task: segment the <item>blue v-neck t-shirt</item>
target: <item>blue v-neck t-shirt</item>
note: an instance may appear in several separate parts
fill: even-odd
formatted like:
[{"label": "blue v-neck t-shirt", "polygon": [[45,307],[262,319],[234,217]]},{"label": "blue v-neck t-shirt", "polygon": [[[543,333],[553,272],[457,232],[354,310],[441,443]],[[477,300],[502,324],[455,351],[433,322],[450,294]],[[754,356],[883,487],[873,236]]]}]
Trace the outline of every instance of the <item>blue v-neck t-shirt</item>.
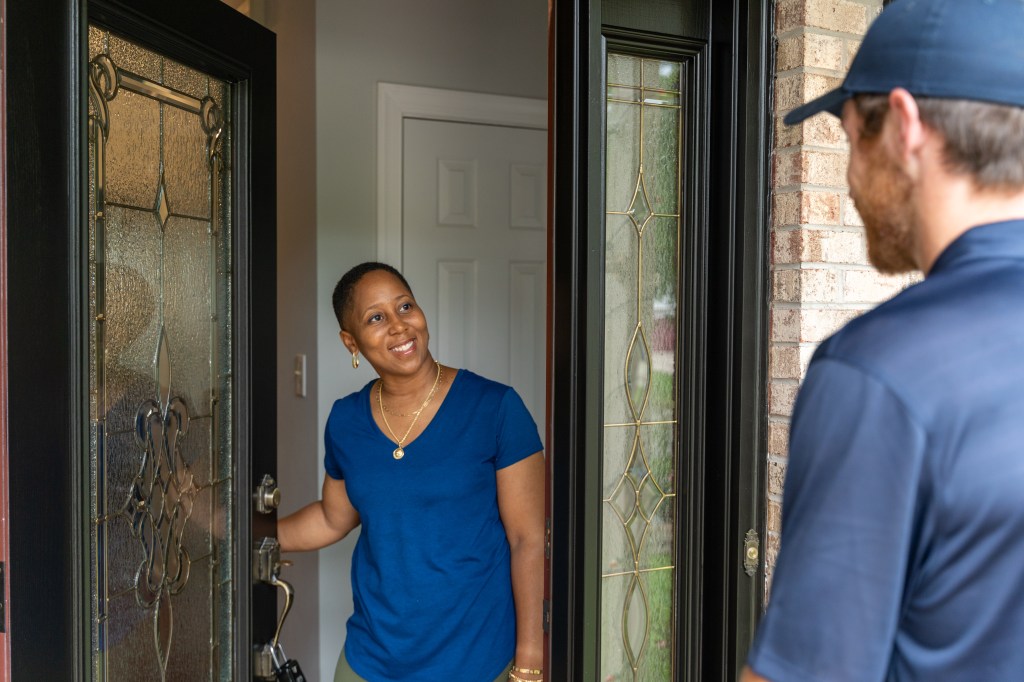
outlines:
[{"label": "blue v-neck t-shirt", "polygon": [[493,680],[513,657],[515,646],[515,616],[510,573],[510,550],[497,505],[496,471],[543,450],[536,425],[515,389],[460,369],[433,419],[419,436],[405,445],[404,459],[393,459],[394,443],[379,429],[371,414],[374,381],[334,404],[325,430],[325,470],[332,478],[345,481],[347,494],[360,516],[362,529],[353,554],[351,574],[354,612],[347,624],[345,654],[354,671],[371,682],[408,682],[446,679]]}]

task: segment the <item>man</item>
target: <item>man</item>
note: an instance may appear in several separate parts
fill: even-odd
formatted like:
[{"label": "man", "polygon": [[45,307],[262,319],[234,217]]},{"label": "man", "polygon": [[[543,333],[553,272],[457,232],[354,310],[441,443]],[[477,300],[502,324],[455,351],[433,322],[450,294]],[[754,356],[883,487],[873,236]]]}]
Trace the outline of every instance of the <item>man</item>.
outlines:
[{"label": "man", "polygon": [[792,417],[781,543],[769,608],[760,626],[742,678],[744,682],[928,680],[974,682],[1024,680],[1024,0],[896,0],[873,23],[841,87],[789,114],[787,125],[823,111],[840,116],[851,145],[849,190],[865,223],[870,261],[882,272],[923,271],[925,280],[852,322],[817,348]]}]

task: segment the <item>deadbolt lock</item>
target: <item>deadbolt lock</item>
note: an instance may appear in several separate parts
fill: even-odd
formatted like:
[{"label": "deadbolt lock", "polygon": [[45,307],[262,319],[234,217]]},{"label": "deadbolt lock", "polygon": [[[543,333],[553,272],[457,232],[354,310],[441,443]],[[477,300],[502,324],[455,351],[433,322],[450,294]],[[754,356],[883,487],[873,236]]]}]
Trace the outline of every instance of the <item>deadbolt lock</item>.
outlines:
[{"label": "deadbolt lock", "polygon": [[268,514],[277,509],[280,503],[281,494],[274,478],[268,474],[264,475],[255,493],[256,504],[256,508],[259,513]]}]

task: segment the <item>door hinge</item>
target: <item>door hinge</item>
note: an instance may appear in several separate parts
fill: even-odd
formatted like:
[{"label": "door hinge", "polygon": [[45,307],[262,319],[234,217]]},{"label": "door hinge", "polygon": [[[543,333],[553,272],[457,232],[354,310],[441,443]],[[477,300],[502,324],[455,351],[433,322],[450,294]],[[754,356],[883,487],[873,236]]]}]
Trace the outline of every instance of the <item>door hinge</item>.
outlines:
[{"label": "door hinge", "polygon": [[551,559],[551,521],[550,517],[546,517],[545,522],[545,543],[544,547],[545,555],[545,559]]},{"label": "door hinge", "polygon": [[543,602],[542,613],[542,624],[544,633],[550,633],[550,623],[551,615],[550,600],[544,598]]},{"label": "door hinge", "polygon": [[744,541],[743,564],[744,569],[747,575],[753,577],[758,569],[760,556],[760,541],[758,533],[755,530],[751,529],[746,532]]}]

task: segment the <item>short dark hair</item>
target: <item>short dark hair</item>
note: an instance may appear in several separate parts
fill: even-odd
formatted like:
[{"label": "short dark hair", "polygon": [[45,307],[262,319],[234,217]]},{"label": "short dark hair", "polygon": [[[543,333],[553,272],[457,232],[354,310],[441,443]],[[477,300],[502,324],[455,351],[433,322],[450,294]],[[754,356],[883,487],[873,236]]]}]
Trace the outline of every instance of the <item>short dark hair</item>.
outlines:
[{"label": "short dark hair", "polygon": [[[1008,105],[969,100],[923,97],[916,97],[922,122],[944,136],[944,160],[950,170],[970,176],[978,189],[1000,189],[1019,190],[1024,188],[1024,108]],[[856,95],[854,101],[863,122],[861,133],[866,139],[878,135],[888,108],[888,96],[880,95]]]},{"label": "short dark hair", "polygon": [[341,277],[333,291],[332,300],[333,308],[341,329],[345,330],[345,317],[351,312],[353,303],[353,293],[356,285],[366,274],[376,271],[384,271],[398,278],[405,287],[412,293],[411,288],[402,274],[394,267],[385,263],[377,262],[365,262],[351,268]]}]

